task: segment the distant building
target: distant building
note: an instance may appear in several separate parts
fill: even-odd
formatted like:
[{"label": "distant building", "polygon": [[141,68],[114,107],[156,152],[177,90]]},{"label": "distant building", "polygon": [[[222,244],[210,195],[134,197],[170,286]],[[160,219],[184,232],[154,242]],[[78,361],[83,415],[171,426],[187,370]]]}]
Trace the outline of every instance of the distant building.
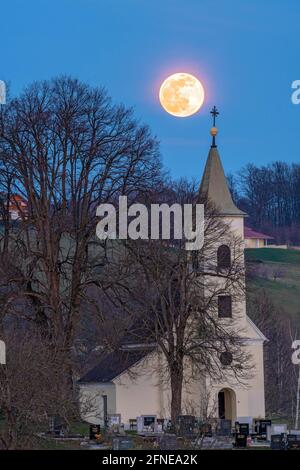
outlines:
[{"label": "distant building", "polygon": [[[19,195],[18,194],[14,194],[12,195],[11,195],[8,207],[9,217],[12,220],[18,220],[23,218],[23,219],[28,217],[28,205],[26,200]],[[6,195],[2,195],[1,197],[2,201],[2,205],[5,209],[6,205]],[[0,214],[0,218],[3,219],[3,214]],[[6,213],[6,208],[5,211]]]},{"label": "distant building", "polygon": [[274,237],[265,234],[260,232],[258,232],[250,228],[245,226],[244,229],[244,234],[245,248],[262,248],[268,245],[268,241],[273,240],[274,240]]}]

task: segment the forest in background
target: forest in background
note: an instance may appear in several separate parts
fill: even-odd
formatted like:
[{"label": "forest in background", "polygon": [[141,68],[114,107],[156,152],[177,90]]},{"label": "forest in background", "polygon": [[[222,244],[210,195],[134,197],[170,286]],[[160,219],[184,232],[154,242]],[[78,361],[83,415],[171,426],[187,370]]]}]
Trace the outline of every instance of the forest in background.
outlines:
[{"label": "forest in background", "polygon": [[257,166],[251,163],[247,165],[236,174],[228,174],[228,181],[234,200],[240,209],[244,210],[248,214],[247,225],[256,230],[261,231],[273,236],[278,244],[285,244],[297,246],[300,245],[300,164],[296,163],[289,164],[283,161],[277,161],[263,166]]}]

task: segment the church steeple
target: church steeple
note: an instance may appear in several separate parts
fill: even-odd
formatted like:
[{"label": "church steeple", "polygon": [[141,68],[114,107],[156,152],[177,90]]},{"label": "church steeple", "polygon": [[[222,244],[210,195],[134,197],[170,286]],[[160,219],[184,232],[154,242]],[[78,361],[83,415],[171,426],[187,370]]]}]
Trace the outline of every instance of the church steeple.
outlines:
[{"label": "church steeple", "polygon": [[216,118],[219,113],[214,105],[214,107],[211,112],[213,119],[213,126],[210,131],[212,138],[212,144],[208,155],[199,191],[199,196],[200,200],[208,200],[214,205],[219,215],[224,216],[247,216],[244,212],[237,208],[232,199],[217,148],[216,141],[216,136],[218,131],[215,125]]}]

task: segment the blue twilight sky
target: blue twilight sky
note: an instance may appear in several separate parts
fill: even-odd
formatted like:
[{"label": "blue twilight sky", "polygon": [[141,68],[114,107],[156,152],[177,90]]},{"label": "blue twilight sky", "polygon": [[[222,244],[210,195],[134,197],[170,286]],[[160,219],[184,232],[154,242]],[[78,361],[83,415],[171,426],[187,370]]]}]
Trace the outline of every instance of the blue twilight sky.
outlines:
[{"label": "blue twilight sky", "polygon": [[[163,160],[173,176],[200,177],[210,144],[209,130],[211,125],[209,111],[215,103],[220,110],[218,143],[226,172],[234,172],[249,162],[264,164],[279,159],[289,162],[300,162],[300,106],[291,104],[291,82],[300,78],[300,0],[71,0],[0,0],[0,78],[9,82],[13,94],[19,93],[24,86],[35,80],[46,79],[61,74],[70,74],[93,85],[105,85],[115,101],[134,107],[137,116],[150,125],[160,141]],[[182,71],[193,73],[202,81],[206,91],[205,103],[198,114],[188,118],[176,118],[166,113],[161,107],[158,100],[159,85],[169,74]]]}]

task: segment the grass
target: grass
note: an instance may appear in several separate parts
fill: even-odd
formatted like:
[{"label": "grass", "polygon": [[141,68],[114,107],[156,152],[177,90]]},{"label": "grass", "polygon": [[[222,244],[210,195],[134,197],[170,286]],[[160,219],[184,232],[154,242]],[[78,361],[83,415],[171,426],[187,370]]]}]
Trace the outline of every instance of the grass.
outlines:
[{"label": "grass", "polygon": [[245,251],[246,261],[251,262],[274,263],[292,264],[300,267],[300,250],[284,249],[262,248],[258,249],[246,249]]},{"label": "grass", "polygon": [[300,323],[300,251],[295,250],[275,249],[268,248],[264,249],[247,249],[245,253],[247,263],[254,267],[254,276],[248,279],[247,286],[249,292],[250,298],[257,293],[259,289],[264,289],[272,300],[275,306],[285,312],[290,318],[295,325]]},{"label": "grass", "polygon": [[74,422],[73,424],[72,422],[69,428],[69,433],[74,435],[79,434],[79,435],[88,436],[89,434],[89,424],[85,422]]},{"label": "grass", "polygon": [[56,441],[55,439],[39,438],[40,439],[36,439],[36,444],[35,442],[34,448],[37,450],[79,450],[83,448],[80,445],[80,441]]},{"label": "grass", "polygon": [[250,292],[250,296],[257,292],[260,289],[264,289],[267,293],[273,302],[276,307],[280,310],[281,309],[285,312],[294,320],[300,320],[300,284],[297,286],[292,283],[290,279],[286,279],[286,283],[284,280],[273,280],[256,277],[249,282]]},{"label": "grass", "polygon": [[[36,430],[36,433],[31,435],[32,441],[31,445],[33,449],[40,450],[81,450],[80,441],[78,440],[68,440],[66,437],[66,440],[55,440],[49,436],[41,437],[38,435]],[[84,436],[89,436],[89,424],[84,422],[72,422],[69,428],[70,434],[78,434]],[[0,416],[0,435],[4,430],[4,420]],[[47,425],[45,429],[47,429]]]}]

